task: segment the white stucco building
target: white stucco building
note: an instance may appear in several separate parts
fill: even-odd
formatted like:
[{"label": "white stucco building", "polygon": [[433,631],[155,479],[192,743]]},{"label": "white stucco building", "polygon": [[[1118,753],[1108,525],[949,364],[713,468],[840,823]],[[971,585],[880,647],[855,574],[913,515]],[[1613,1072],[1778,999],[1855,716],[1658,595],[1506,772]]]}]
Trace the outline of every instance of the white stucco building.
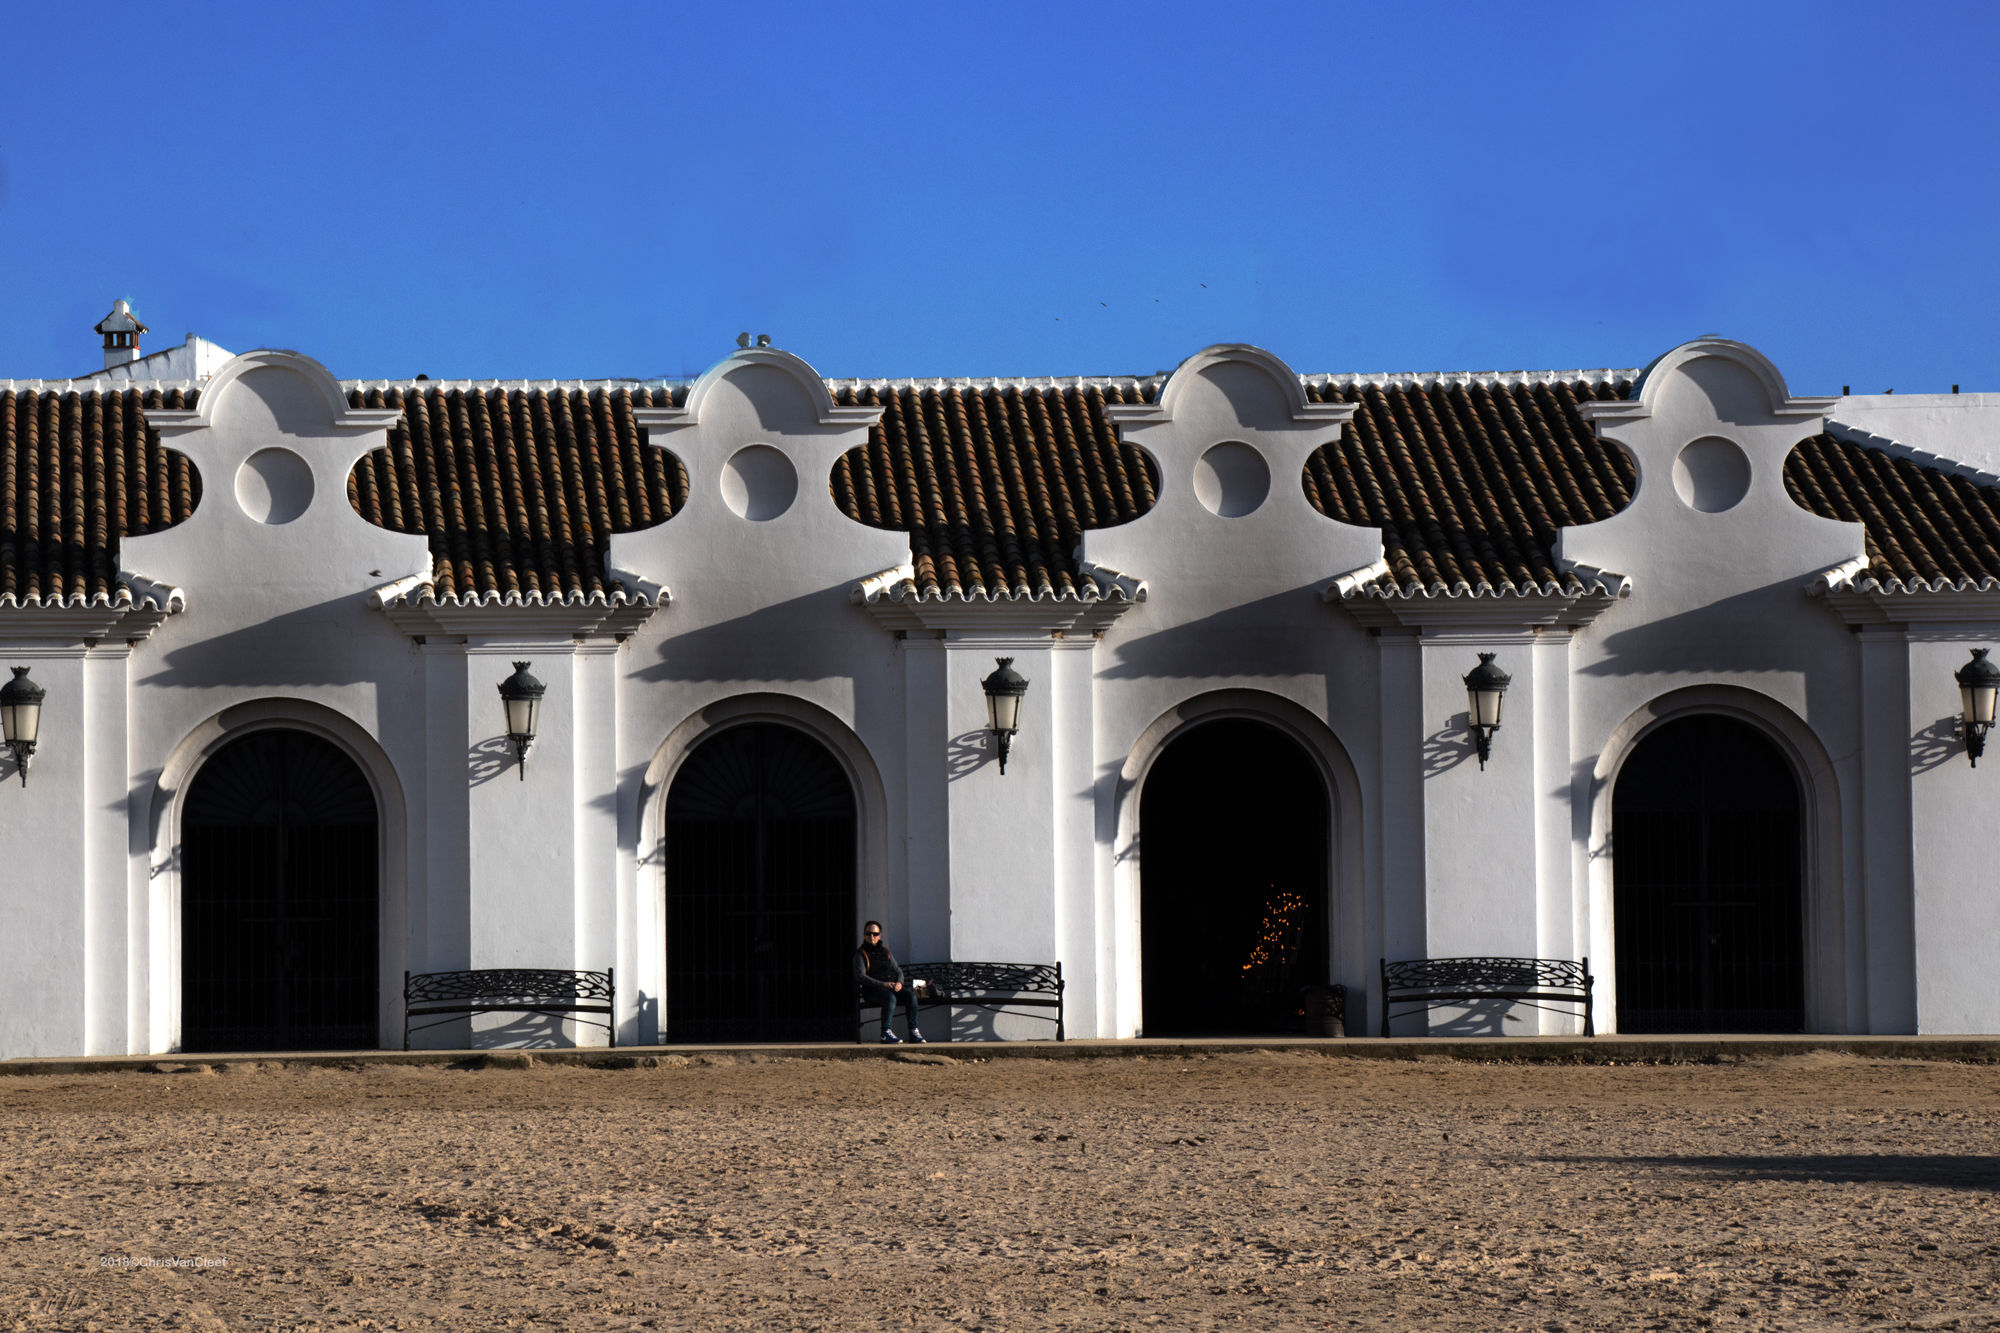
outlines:
[{"label": "white stucco building", "polygon": [[[0,1056],[399,1044],[403,971],[493,967],[617,969],[619,1043],[851,1033],[847,956],[862,918],[881,918],[900,958],[1062,962],[1071,1035],[1276,1030],[1302,984],[1346,984],[1351,1032],[1375,1030],[1377,960],[1474,955],[1592,959],[1601,1031],[2000,1032],[1989,961],[2000,934],[1994,765],[1967,762],[1954,674],[2000,627],[2000,396],[1797,398],[1756,350],[1712,337],[1672,349],[1643,371],[1302,376],[1260,348],[1211,346],[1165,377],[1031,381],[827,381],[789,351],[743,348],[690,383],[345,383],[294,351],[227,353],[193,338],[163,380],[132,359],[75,382],[0,381],[0,666],[25,667],[48,694],[26,784],[0,755]],[[1462,678],[1486,652],[1512,677],[1489,763],[1474,759]],[[1032,683],[1003,775],[980,686],[1002,656]],[[496,690],[521,661],[548,687],[531,752],[516,765]],[[1569,1018],[1525,1009],[1433,1014],[1434,1031],[1569,1031]],[[497,1019],[429,1034],[437,1044],[543,1039],[529,1024]]]}]

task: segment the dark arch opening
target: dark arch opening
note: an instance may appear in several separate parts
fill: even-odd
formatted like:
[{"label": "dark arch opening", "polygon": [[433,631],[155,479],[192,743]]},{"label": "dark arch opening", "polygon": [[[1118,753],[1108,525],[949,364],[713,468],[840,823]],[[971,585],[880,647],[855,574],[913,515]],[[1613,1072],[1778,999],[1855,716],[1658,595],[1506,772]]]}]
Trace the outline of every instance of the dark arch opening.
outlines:
[{"label": "dark arch opening", "polygon": [[1326,983],[1329,798],[1321,773],[1298,743],[1273,726],[1249,720],[1229,719],[1200,724],[1172,741],[1147,775],[1140,808],[1141,922],[1143,1027],[1146,1036],[1297,1031],[1301,987]]},{"label": "dark arch opening", "polygon": [[677,774],[668,793],[665,815],[667,891],[667,1040],[675,1042],[845,1040],[854,1036],[855,991],[850,960],[856,937],[856,805],[850,781],[828,749],[796,729],[768,722],[732,726],[698,745]]},{"label": "dark arch opening", "polygon": [[1614,866],[1618,1024],[1620,1032],[1796,1032],[1804,1029],[1803,860],[1800,793],[1792,768],[1772,742],[1747,723],[1723,716],[1699,715],[1668,721],[1643,739],[1623,766],[1614,792],[1612,838]]},{"label": "dark arch opening", "polygon": [[198,771],[182,815],[182,1050],[363,1049],[379,1045],[378,813],[372,790],[358,765],[331,742],[304,732],[274,728],[225,744]]}]

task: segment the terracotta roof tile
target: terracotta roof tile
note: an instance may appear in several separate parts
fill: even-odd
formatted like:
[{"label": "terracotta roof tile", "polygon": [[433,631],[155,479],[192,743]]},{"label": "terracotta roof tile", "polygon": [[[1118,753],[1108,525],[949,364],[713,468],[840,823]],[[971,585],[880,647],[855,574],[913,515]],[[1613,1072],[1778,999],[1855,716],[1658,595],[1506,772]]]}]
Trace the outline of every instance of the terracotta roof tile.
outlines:
[{"label": "terracotta roof tile", "polygon": [[1075,550],[1082,531],[1130,521],[1153,507],[1159,486],[1154,463],[1142,450],[1122,442],[1104,413],[1105,404],[1151,400],[1153,386],[1086,384],[1072,387],[1008,385],[926,387],[859,384],[838,387],[837,402],[884,407],[867,443],[844,454],[830,477],[835,502],[848,517],[871,526],[910,532],[915,587],[926,595],[1081,595]]},{"label": "terracotta roof tile", "polygon": [[1307,381],[1310,401],[1356,403],[1359,410],[1340,438],[1311,454],[1301,478],[1307,497],[1317,509],[1338,521],[1381,528],[1388,571],[1376,584],[1405,593],[1521,592],[1537,589],[1581,590],[1581,580],[1554,560],[1553,545],[1560,527],[1606,519],[1628,505],[1637,476],[1623,450],[1597,439],[1575,410],[1578,401],[1620,398],[1630,387],[1624,380],[1523,382],[1438,380],[1419,383],[1381,384]]},{"label": "terracotta roof tile", "polygon": [[1853,582],[1871,579],[1891,590],[1942,589],[1980,584],[2000,577],[2000,489],[1874,448],[1822,434],[1800,443],[1787,457],[1783,474],[1789,494],[1801,507],[1825,517],[1864,524],[1867,567]]},{"label": "terracotta roof tile", "polygon": [[631,415],[634,408],[668,404],[669,388],[467,388],[412,385],[350,390],[351,406],[400,407],[404,415],[385,446],[363,457],[349,475],[348,498],[361,516],[382,527],[429,537],[436,596],[569,597],[607,593],[605,559],[610,535],[654,526],[671,518],[686,502],[686,471],[665,450],[651,446]]},{"label": "terracotta roof tile", "polygon": [[196,399],[175,388],[163,398],[158,390],[101,392],[10,390],[0,391],[0,606],[67,605],[120,600],[130,592],[118,580],[120,538],[163,530],[186,519],[201,501],[202,480],[185,455],[161,446],[159,434],[146,428],[144,406],[189,407]]}]

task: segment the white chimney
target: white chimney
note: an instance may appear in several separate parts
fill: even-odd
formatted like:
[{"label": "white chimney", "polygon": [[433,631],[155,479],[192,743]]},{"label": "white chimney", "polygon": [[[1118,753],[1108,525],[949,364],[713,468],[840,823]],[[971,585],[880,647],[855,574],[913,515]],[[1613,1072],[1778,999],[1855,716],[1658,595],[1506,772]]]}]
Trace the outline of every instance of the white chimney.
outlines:
[{"label": "white chimney", "polygon": [[121,298],[115,302],[110,314],[95,326],[95,331],[104,336],[104,364],[107,369],[137,360],[142,354],[138,336],[149,329],[132,314],[127,300]]}]

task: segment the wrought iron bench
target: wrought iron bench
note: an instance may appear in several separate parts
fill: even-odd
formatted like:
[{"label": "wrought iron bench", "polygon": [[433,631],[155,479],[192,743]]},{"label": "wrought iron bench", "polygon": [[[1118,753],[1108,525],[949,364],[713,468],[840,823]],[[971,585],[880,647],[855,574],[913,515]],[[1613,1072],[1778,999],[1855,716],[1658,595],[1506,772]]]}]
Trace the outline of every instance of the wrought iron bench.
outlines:
[{"label": "wrought iron bench", "polygon": [[1579,962],[1570,960],[1499,957],[1463,957],[1392,962],[1381,960],[1382,1017],[1380,1027],[1382,1038],[1390,1037],[1391,1004],[1417,1004],[1423,1012],[1455,1002],[1502,999],[1556,1012],[1552,1004],[1581,1005],[1585,1036],[1594,1036],[1592,1000],[1593,981],[1587,956]]},{"label": "wrought iron bench", "polygon": [[[906,983],[923,983],[916,986],[917,1007],[965,1006],[996,1012],[1010,1008],[1054,1009],[1055,1040],[1066,1041],[1064,1018],[1064,982],[1061,962],[1048,965],[980,962],[913,963],[903,967]],[[857,994],[857,1040],[859,1040],[864,1005],[873,1005]]]},{"label": "wrought iron bench", "polygon": [[615,1047],[615,989],[613,969],[602,972],[539,969],[484,969],[420,974],[405,973],[404,995],[405,1023],[403,1050],[409,1050],[411,1033],[453,1021],[450,1017],[412,1027],[413,1017],[494,1013],[529,1013],[562,1016],[586,1014],[604,1015],[603,1020],[578,1020],[606,1029],[610,1047]]}]

